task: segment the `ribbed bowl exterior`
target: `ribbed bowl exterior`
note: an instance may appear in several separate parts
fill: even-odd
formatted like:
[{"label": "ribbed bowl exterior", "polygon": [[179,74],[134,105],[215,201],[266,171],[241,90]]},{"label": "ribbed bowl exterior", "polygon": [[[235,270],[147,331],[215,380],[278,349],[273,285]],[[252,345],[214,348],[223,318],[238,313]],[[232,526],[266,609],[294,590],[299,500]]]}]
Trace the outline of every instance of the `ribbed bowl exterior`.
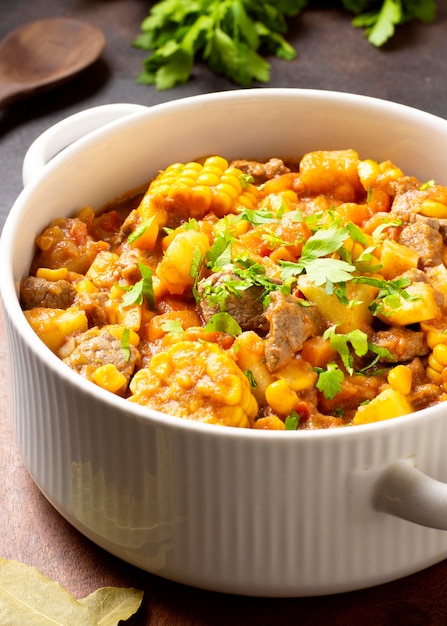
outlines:
[{"label": "ribbed bowl exterior", "polygon": [[447,481],[447,459],[437,442],[446,440],[447,419],[430,418],[410,424],[377,430],[357,428],[355,433],[323,433],[323,437],[277,436],[236,436],[219,427],[185,429],[163,423],[134,416],[68,384],[43,365],[40,357],[29,350],[7,319],[7,328],[11,355],[13,420],[18,446],[29,471],[48,499],[75,527],[106,550],[143,569],[180,582],[218,591],[263,596],[295,596],[334,593],[382,583],[418,570],[443,559],[447,553],[447,533],[406,522],[373,509],[374,487],[381,472],[393,461],[410,457],[426,474]]},{"label": "ribbed bowl exterior", "polygon": [[2,275],[0,290],[5,311],[11,376],[11,406],[15,434],[21,455],[40,490],[70,523],[99,545],[119,557],[146,570],[180,582],[218,591],[265,596],[292,596],[336,593],[389,581],[444,559],[447,553],[447,533],[407,522],[375,510],[377,481],[390,464],[406,458],[428,475],[447,483],[447,414],[442,407],[375,425],[315,432],[271,433],[202,425],[154,414],[102,390],[75,375],[40,343],[24,320],[17,298],[18,283],[28,270],[35,235],[54,218],[80,209],[86,203],[98,208],[112,198],[143,183],[156,169],[174,161],[214,153],[246,158],[295,155],[313,149],[357,148],[363,157],[395,159],[406,172],[442,181],[447,143],[447,122],[395,105],[347,95],[289,90],[249,90],[165,104],[110,126],[66,149],[24,190],[5,225],[0,252]]}]

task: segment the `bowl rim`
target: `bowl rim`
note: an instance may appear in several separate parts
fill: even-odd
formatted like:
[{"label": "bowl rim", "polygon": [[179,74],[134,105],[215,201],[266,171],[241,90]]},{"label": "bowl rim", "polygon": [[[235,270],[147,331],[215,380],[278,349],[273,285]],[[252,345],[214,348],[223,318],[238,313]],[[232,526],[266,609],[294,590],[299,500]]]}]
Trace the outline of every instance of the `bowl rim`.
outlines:
[{"label": "bowl rim", "polygon": [[359,428],[353,427],[290,431],[280,431],[231,427],[205,423],[186,418],[178,418],[132,402],[108,392],[74,372],[41,341],[27,322],[19,303],[17,286],[13,278],[11,243],[20,226],[21,214],[37,188],[63,164],[70,161],[73,155],[88,149],[110,133],[121,131],[150,119],[155,120],[160,116],[171,115],[180,110],[186,110],[211,103],[219,105],[223,102],[252,101],[282,98],[317,100],[328,103],[335,102],[371,108],[383,113],[406,114],[410,120],[416,118],[431,124],[443,126],[447,132],[447,120],[425,111],[403,104],[370,96],[336,91],[295,88],[258,88],[249,90],[236,89],[224,92],[211,92],[157,104],[118,120],[113,121],[77,140],[54,157],[43,169],[41,174],[27,184],[15,201],[6,219],[0,238],[0,266],[3,274],[0,283],[0,300],[9,322],[32,353],[55,375],[84,395],[91,396],[123,414],[128,419],[150,422],[155,426],[171,430],[194,432],[211,437],[234,439],[247,438],[257,441],[289,441],[296,445],[297,441],[320,440],[344,438],[371,437],[390,428],[407,429],[410,424],[431,418],[436,420],[442,409],[442,403],[401,417],[363,425]]}]

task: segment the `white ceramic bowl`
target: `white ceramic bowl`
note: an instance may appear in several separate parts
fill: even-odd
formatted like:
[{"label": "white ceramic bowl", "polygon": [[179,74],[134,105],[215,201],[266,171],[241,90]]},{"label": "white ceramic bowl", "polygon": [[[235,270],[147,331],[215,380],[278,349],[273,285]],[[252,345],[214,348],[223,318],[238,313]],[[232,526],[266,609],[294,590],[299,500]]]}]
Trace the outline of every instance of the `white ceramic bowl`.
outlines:
[{"label": "white ceramic bowl", "polygon": [[[447,411],[442,405],[392,420],[358,427],[310,432],[267,432],[206,425],[162,415],[105,392],[72,372],[43,345],[25,321],[17,298],[19,280],[27,274],[35,236],[55,217],[72,213],[89,203],[96,209],[111,199],[139,185],[169,163],[211,154],[251,158],[299,155],[311,150],[355,148],[362,158],[391,159],[407,173],[446,184],[447,121],[407,107],[360,96],[320,91],[262,89],[210,94],[160,105],[152,108],[112,105],[86,111],[51,128],[31,147],[24,164],[25,187],[9,215],[0,241],[1,295],[5,312],[10,358],[12,415],[18,447],[36,484],[61,514],[86,536],[115,555],[146,570],[180,582],[218,591],[267,596],[293,596],[335,593],[386,582],[426,567],[447,557]],[[52,159],[53,153],[87,133]]]}]

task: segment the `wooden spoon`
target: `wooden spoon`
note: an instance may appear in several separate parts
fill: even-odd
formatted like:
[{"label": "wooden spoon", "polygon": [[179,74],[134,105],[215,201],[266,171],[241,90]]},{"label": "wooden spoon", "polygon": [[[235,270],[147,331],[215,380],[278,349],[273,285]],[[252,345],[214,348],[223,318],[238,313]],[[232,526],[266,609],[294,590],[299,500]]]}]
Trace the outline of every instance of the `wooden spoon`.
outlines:
[{"label": "wooden spoon", "polygon": [[4,106],[61,83],[67,80],[93,62],[101,55],[105,45],[105,38],[102,32],[94,27],[79,20],[60,17],[39,20],[26,24],[9,33],[0,44],[0,107]]}]

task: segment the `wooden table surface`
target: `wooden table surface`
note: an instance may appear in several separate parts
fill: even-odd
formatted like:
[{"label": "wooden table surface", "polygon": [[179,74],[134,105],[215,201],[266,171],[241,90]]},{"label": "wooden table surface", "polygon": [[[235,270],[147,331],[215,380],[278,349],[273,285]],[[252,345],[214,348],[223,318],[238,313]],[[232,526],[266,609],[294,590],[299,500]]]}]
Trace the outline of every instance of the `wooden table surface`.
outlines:
[{"label": "wooden table surface", "polygon": [[[404,579],[373,588],[327,597],[287,599],[251,598],[224,595],[182,586],[141,571],[106,553],[74,530],[51,506],[41,494],[26,471],[16,449],[9,416],[5,337],[0,317],[0,557],[17,560],[36,566],[46,575],[60,583],[79,598],[104,585],[131,586],[144,590],[144,601],[139,613],[126,623],[135,625],[196,626],[219,625],[334,625],[353,626],[400,625],[425,626],[447,624],[447,560]],[[152,3],[144,0],[3,0],[0,4],[0,36],[4,36],[14,27],[29,20],[58,15],[75,17],[86,20],[102,29],[107,39],[106,48],[100,60],[66,85],[0,112],[0,229],[21,187],[21,167],[26,150],[35,137],[57,121],[88,107],[111,102],[134,102],[148,105],[205,92],[235,89],[234,84],[213,75],[205,66],[197,67],[190,83],[170,91],[158,92],[154,88],[137,85],[135,79],[146,53],[132,47],[131,43]],[[440,0],[436,24],[427,26],[414,22],[401,27],[392,42],[383,49],[374,49],[350,23],[350,15],[334,8],[309,10],[291,24],[290,40],[299,53],[294,63],[272,59],[272,77],[269,86],[314,88],[347,91],[389,99],[422,109],[447,119],[447,4]]]}]

